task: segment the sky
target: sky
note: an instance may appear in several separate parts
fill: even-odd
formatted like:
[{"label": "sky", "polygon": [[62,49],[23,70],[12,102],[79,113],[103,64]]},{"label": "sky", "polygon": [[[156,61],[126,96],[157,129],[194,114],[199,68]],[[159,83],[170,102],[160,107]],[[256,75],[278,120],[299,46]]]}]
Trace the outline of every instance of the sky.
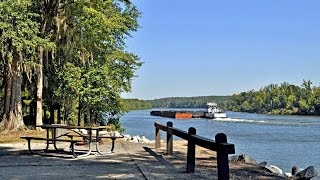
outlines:
[{"label": "sky", "polygon": [[134,98],[149,100],[166,97],[183,97],[221,95],[230,95],[253,89],[257,90],[272,83],[276,84],[287,82],[300,86],[304,80],[311,80],[314,86],[320,86],[320,0],[314,0],[255,0],[197,0],[131,0],[142,13],[139,23],[141,27],[137,32],[132,33],[132,37],[127,40],[127,50],[138,55],[144,64],[137,70],[136,75],[132,82],[132,92],[121,95],[125,98]]}]

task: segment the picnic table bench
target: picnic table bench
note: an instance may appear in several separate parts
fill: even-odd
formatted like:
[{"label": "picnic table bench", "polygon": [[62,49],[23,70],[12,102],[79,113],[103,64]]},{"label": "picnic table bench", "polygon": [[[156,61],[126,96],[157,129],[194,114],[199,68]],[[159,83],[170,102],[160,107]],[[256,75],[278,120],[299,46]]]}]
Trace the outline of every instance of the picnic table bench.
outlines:
[{"label": "picnic table bench", "polygon": [[[92,154],[92,146],[95,142],[96,146],[96,149],[99,154],[105,154],[99,148],[99,144],[100,140],[104,138],[108,138],[112,140],[112,142],[111,151],[107,152],[108,153],[113,153],[115,144],[115,140],[119,138],[123,138],[122,134],[117,136],[113,135],[100,135],[99,132],[107,127],[102,126],[98,127],[90,127],[76,126],[72,126],[53,124],[55,125],[47,125],[37,126],[47,130],[47,134],[46,138],[40,137],[32,137],[24,136],[20,138],[28,141],[28,148],[31,154],[40,154],[33,151],[32,152],[31,145],[31,141],[34,140],[42,141],[46,141],[47,145],[47,146],[44,151],[48,151],[49,145],[53,144],[56,151],[61,151],[56,147],[56,142],[70,142],[70,146],[71,152],[74,158],[87,156],[91,154]],[[77,155],[75,152],[74,145],[78,144],[87,144],[90,146],[85,154]],[[86,130],[87,134],[81,133],[80,130]],[[57,133],[58,129],[63,131],[59,134]],[[83,139],[74,139],[74,137],[80,137]],[[69,132],[64,131],[69,129]],[[68,139],[64,138],[61,137],[68,137]],[[49,130],[50,132],[51,130],[51,138],[50,135]],[[75,134],[73,133],[71,132],[75,132]],[[95,133],[92,132],[95,131]]]},{"label": "picnic table bench", "polygon": [[[114,151],[115,144],[115,140],[119,138],[124,138],[124,136],[122,135],[117,136],[113,135],[99,135],[98,138],[96,136],[92,136],[92,141],[96,143],[97,147],[97,150],[99,154],[104,154],[99,148],[98,146],[99,142],[103,139],[111,139],[112,141],[111,148],[109,152],[113,153]],[[83,139],[82,143],[83,141],[86,145],[86,141],[88,141],[89,135],[87,134],[76,134],[78,135],[70,134],[66,134],[65,136],[69,137],[72,141],[74,138],[75,137],[82,137]],[[77,144],[80,142],[76,142]]]},{"label": "picnic table bench", "polygon": [[[74,147],[75,143],[83,142],[82,141],[82,140],[66,139],[59,139],[55,138],[57,139],[48,138],[36,137],[24,136],[19,138],[24,139],[28,141],[28,149],[31,154],[40,154],[35,152],[34,152],[31,147],[31,140],[39,140],[46,141],[50,143],[51,142],[57,142],[55,141],[64,142],[70,142],[70,147],[73,157],[75,157],[76,159],[77,155],[75,154]],[[48,149],[47,147],[46,150]]]}]

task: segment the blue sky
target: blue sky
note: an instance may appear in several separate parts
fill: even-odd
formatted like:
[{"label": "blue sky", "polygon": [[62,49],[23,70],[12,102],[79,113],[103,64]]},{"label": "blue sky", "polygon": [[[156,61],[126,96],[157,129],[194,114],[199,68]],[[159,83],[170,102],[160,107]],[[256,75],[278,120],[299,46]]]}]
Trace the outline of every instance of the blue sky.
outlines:
[{"label": "blue sky", "polygon": [[137,76],[132,83],[132,92],[123,94],[124,98],[152,99],[166,97],[172,97],[218,95],[230,95],[252,89],[256,90],[269,84],[287,82],[298,85],[302,84],[303,79],[312,81],[315,86],[320,86],[320,10],[320,0],[269,0],[265,1],[259,0],[201,0],[197,1],[187,0],[133,0],[133,2],[143,14],[139,21],[142,27],[138,32],[132,33],[133,37],[127,40],[127,50],[137,54],[145,64],[136,72]]}]

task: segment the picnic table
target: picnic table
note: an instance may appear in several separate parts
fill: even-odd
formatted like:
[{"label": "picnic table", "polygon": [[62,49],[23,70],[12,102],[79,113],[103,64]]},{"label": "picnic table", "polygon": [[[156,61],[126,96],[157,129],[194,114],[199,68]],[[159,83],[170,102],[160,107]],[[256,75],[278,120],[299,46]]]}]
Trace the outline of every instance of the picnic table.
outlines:
[{"label": "picnic table", "polygon": [[[88,156],[92,154],[92,148],[95,143],[96,149],[99,155],[109,153],[113,153],[115,144],[115,140],[118,138],[123,138],[123,135],[110,134],[100,134],[107,126],[90,127],[92,126],[74,126],[58,124],[44,124],[46,125],[36,126],[46,130],[46,137],[21,137],[22,139],[26,139],[28,142],[28,148],[31,154],[40,154],[33,151],[31,147],[31,140],[39,140],[46,141],[46,145],[45,152],[49,151],[50,144],[53,144],[54,150],[58,152],[63,151],[57,147],[57,142],[69,142],[70,146],[69,147],[74,158]],[[108,138],[112,140],[111,150],[106,152],[101,151],[99,147],[99,142],[104,138]],[[74,146],[76,143],[88,144],[89,146],[87,151],[83,154],[76,153]]]}]

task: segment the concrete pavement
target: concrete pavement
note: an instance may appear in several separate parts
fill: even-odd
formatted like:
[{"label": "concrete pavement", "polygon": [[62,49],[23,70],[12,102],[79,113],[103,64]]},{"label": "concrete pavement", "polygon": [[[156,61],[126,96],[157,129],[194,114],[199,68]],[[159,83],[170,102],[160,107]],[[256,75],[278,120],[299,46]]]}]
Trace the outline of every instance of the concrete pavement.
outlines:
[{"label": "concrete pavement", "polygon": [[[116,141],[115,153],[103,155],[92,155],[85,158],[74,159],[69,155],[52,153],[57,157],[36,155],[31,155],[27,150],[27,143],[9,144],[0,144],[0,179],[32,180],[35,179],[60,179],[64,180],[71,179],[186,179],[201,178],[191,174],[186,174],[181,169],[177,169],[160,156],[155,153],[153,148],[153,144],[140,144],[121,141]],[[44,147],[44,144],[36,143],[34,147],[40,149]],[[110,143],[106,143],[102,146],[106,149],[110,148]],[[84,147],[77,147],[83,150]],[[67,144],[59,144],[63,146]]]}]

